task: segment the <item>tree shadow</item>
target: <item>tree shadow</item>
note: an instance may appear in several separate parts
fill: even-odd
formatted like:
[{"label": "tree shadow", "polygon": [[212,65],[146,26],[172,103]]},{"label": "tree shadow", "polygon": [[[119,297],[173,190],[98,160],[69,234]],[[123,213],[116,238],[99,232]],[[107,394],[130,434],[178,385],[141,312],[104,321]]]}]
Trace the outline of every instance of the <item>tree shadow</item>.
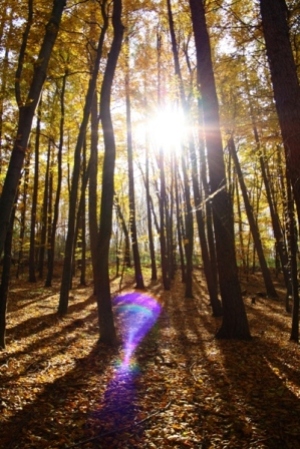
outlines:
[{"label": "tree shadow", "polygon": [[85,432],[89,433],[88,426],[88,417],[94,405],[105,389],[105,385],[99,381],[115,353],[115,349],[109,349],[97,342],[88,355],[77,359],[75,364],[71,370],[51,383],[47,382],[41,392],[36,395],[35,399],[14,414],[11,418],[6,420],[2,427],[1,438],[2,447],[9,449],[14,449],[18,447],[43,448],[57,447],[62,448],[73,442],[76,435],[80,438]]},{"label": "tree shadow", "polygon": [[[294,449],[300,447],[300,401],[295,392],[299,390],[300,378],[297,368],[299,361],[299,346],[290,349],[286,344],[284,348],[274,339],[253,338],[250,342],[214,340],[215,330],[220,323],[220,319],[212,318],[209,303],[196,294],[193,301],[184,299],[183,291],[178,291],[173,294],[168,307],[172,312],[171,323],[175,330],[174,351],[178,343],[178,353],[184,356],[187,374],[184,381],[186,390],[190,392],[190,412],[201,429],[203,447],[231,447],[283,449]],[[282,332],[287,333],[286,324],[281,325],[280,318],[269,316],[274,304],[269,302],[265,311],[263,307],[253,311],[255,323],[265,329],[269,326],[276,327],[279,341]],[[285,358],[294,354],[293,362],[289,363]]]}]

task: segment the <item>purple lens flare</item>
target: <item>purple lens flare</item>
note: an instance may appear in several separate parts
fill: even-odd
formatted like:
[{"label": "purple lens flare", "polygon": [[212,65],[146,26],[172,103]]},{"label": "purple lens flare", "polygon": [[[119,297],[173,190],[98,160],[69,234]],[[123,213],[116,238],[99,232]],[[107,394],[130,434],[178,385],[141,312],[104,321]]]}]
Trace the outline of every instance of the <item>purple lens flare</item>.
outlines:
[{"label": "purple lens flare", "polygon": [[160,304],[151,296],[136,292],[133,292],[115,297],[114,304],[116,308],[116,315],[120,320],[124,354],[124,357],[122,363],[124,367],[127,367],[135,350],[144,337],[146,335],[156,322],[161,310]]},{"label": "purple lens flare", "polygon": [[138,408],[136,398],[136,379],[140,371],[138,365],[134,360],[134,353],[143,339],[155,324],[161,312],[161,307],[157,300],[149,295],[135,291],[119,295],[113,300],[114,311],[122,339],[122,357],[115,366],[114,375],[107,386],[100,409],[93,414],[103,425],[107,431],[123,428],[133,423],[138,412]]}]

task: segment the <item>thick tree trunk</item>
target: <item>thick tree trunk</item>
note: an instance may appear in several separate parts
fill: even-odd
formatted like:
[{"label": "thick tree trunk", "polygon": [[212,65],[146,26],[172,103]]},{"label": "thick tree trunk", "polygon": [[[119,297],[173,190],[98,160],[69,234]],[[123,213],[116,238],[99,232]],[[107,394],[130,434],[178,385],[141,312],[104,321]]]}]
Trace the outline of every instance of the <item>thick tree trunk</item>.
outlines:
[{"label": "thick tree trunk", "polygon": [[289,37],[289,29],[287,21],[287,8],[284,0],[260,0],[260,5],[263,29],[264,34],[274,93],[275,103],[280,125],[283,142],[285,149],[287,163],[297,209],[298,220],[300,223],[300,185],[299,181],[300,175],[300,90],[298,77],[292,49]]},{"label": "thick tree trunk", "polygon": [[103,129],[104,145],[105,151],[104,155],[102,185],[102,192],[100,212],[100,228],[98,237],[97,252],[97,267],[96,288],[100,337],[101,341],[108,344],[114,344],[116,340],[116,336],[113,317],[110,290],[109,265],[109,251],[112,228],[113,201],[114,195],[114,174],[116,151],[116,147],[113,127],[110,108],[111,96],[111,91],[116,67],[122,43],[124,28],[121,21],[122,5],[122,0],[114,0],[113,8],[112,21],[114,31],[114,35],[110,51],[108,57],[101,90],[100,109],[100,116]]},{"label": "thick tree trunk", "polygon": [[45,79],[49,61],[58,32],[61,18],[66,2],[63,0],[54,0],[52,9],[49,21],[46,26],[46,30],[34,70],[27,99],[25,104],[20,106],[20,110],[15,141],[0,200],[0,256],[2,253],[4,244],[10,221],[10,217],[20,178],[32,125],[34,115]]},{"label": "thick tree trunk", "polygon": [[217,334],[217,338],[239,338],[246,339],[250,338],[248,323],[239,282],[235,253],[232,204],[226,185],[226,176],[219,120],[218,104],[211,57],[210,44],[206,23],[203,2],[196,0],[190,0],[193,26],[196,48],[198,76],[202,101],[205,135],[207,148],[209,172],[213,210],[213,215],[216,243],[220,289],[224,312],[222,324]]}]

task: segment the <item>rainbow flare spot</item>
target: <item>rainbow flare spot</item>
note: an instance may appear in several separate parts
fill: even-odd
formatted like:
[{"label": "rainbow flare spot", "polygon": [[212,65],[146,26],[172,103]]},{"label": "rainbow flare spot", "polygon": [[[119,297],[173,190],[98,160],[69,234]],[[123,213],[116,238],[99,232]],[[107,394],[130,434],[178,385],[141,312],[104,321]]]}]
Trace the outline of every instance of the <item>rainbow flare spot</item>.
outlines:
[{"label": "rainbow flare spot", "polygon": [[135,381],[137,376],[140,371],[137,363],[133,358],[135,351],[140,343],[156,322],[161,312],[161,306],[153,297],[139,292],[130,292],[116,297],[113,302],[116,316],[119,322],[122,338],[123,357],[115,364],[115,374],[107,387],[101,409],[96,412],[97,417],[104,423],[106,428],[122,428],[133,422],[137,412],[135,397]]}]

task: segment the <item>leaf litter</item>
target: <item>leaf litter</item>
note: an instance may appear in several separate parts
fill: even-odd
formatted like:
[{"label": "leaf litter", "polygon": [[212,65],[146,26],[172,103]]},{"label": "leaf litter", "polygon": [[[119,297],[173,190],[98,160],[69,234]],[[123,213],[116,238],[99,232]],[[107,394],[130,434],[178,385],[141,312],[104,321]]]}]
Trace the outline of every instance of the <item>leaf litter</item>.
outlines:
[{"label": "leaf litter", "polygon": [[[11,449],[49,448],[53,449],[84,448],[120,449],[141,448],[210,449],[214,448],[295,449],[300,448],[300,401],[299,346],[289,341],[291,318],[284,310],[284,290],[280,301],[261,297],[252,305],[253,294],[263,288],[258,274],[243,283],[246,289],[245,302],[253,339],[249,341],[215,340],[214,335],[220,323],[220,318],[212,317],[202,272],[195,269],[196,294],[193,299],[184,299],[184,287],[177,278],[171,291],[165,292],[159,283],[149,283],[147,294],[152,294],[160,302],[162,309],[159,319],[136,349],[128,370],[120,369],[124,350],[121,344],[117,347],[109,348],[98,342],[97,310],[91,287],[77,288],[72,291],[69,313],[65,318],[59,320],[56,314],[59,287],[43,288],[39,283],[24,288],[25,283],[14,281],[10,294],[8,315],[7,348],[0,353],[0,431],[0,447]],[[121,320],[116,316],[117,333],[122,334]],[[111,287],[116,294],[119,286],[116,281]]]}]

